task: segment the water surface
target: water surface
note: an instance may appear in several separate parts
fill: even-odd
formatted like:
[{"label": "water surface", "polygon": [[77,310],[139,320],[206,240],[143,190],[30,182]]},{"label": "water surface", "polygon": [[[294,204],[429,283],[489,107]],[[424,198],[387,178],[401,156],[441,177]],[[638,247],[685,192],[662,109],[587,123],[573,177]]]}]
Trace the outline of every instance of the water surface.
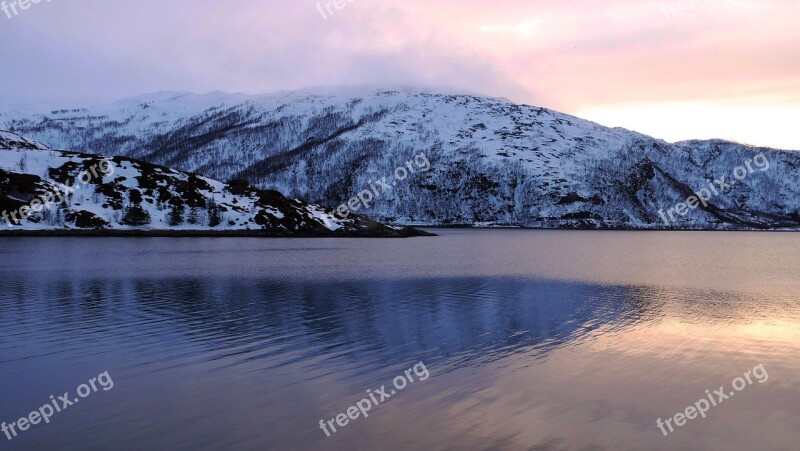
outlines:
[{"label": "water surface", "polygon": [[[0,421],[11,422],[107,370],[115,387],[92,395],[10,441],[0,434],[2,449],[787,449],[798,449],[800,429],[800,234],[649,232],[575,232],[504,230],[443,230],[437,238],[394,239],[0,239]],[[319,429],[319,419],[330,419],[420,361],[425,363],[431,377],[411,384],[365,417],[354,421],[329,438]],[[655,421],[673,415],[761,363],[770,375],[664,438]]]}]

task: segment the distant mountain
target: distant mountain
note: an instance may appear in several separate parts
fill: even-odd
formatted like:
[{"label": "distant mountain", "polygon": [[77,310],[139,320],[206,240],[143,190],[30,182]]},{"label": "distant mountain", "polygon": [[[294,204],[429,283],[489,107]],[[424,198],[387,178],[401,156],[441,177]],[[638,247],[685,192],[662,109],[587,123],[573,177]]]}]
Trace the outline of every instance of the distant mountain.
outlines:
[{"label": "distant mountain", "polygon": [[[364,191],[374,192],[369,208],[357,211],[384,223],[445,225],[508,225],[537,227],[661,229],[800,229],[800,184],[797,179],[800,154],[721,141],[691,141],[672,144],[624,129],[610,128],[543,108],[513,104],[506,100],[463,95],[450,95],[411,89],[340,88],[297,91],[269,95],[160,93],[128,99],[103,107],[33,113],[7,111],[0,115],[0,125],[54,147],[83,149],[93,153],[130,157],[224,180],[244,178],[262,189],[273,189],[315,203],[338,207]],[[421,155],[431,167],[396,180],[395,172]],[[697,191],[703,199],[692,198]]]},{"label": "distant mountain", "polygon": [[54,150],[13,133],[0,130],[0,233],[69,231],[140,232],[172,232],[176,235],[212,234],[221,233],[264,236],[409,236],[417,234],[415,230],[390,228],[359,216],[337,217],[332,210],[288,198],[275,191],[259,190],[242,181],[235,181],[225,184],[195,174],[183,172],[123,157],[103,157],[95,155]]}]

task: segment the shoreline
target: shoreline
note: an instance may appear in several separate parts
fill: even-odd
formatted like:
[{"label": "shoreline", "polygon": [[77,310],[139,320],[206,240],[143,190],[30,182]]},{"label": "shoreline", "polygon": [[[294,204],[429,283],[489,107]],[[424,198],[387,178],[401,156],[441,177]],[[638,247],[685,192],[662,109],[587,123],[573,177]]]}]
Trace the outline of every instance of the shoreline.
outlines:
[{"label": "shoreline", "polygon": [[222,230],[218,231],[208,230],[118,230],[98,229],[88,230],[76,229],[54,230],[0,230],[0,238],[29,237],[55,237],[78,238],[101,237],[136,238],[405,238],[437,236],[436,234],[409,227],[405,227],[394,232],[382,231],[311,233],[288,233],[260,230]]},{"label": "shoreline", "polygon": [[438,230],[511,230],[527,231],[606,232],[738,232],[761,233],[796,233],[800,230],[790,229],[656,229],[630,228],[591,228],[569,227],[533,227],[511,226],[426,225],[402,226],[393,232],[389,231],[334,232],[326,233],[291,233],[257,230],[126,230],[92,229],[36,230],[0,230],[0,238],[54,238],[58,237],[69,238],[111,237],[116,238],[346,238],[350,239],[363,238],[406,238],[439,236],[433,231]]},{"label": "shoreline", "polygon": [[406,226],[420,229],[446,229],[461,230],[465,229],[478,230],[526,230],[549,231],[585,231],[612,232],[761,232],[784,233],[795,233],[800,232],[800,228],[796,229],[766,228],[761,229],[757,228],[729,229],[693,228],[641,228],[607,227],[600,228],[588,227],[537,227],[515,226],[481,226],[459,225],[415,225],[411,226]]}]

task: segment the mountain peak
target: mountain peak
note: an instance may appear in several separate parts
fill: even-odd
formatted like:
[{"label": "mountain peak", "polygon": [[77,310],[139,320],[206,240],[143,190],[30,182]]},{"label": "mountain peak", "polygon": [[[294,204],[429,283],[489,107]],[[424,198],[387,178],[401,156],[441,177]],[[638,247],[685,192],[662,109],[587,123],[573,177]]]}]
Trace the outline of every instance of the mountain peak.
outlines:
[{"label": "mountain peak", "polygon": [[[247,178],[260,189],[273,189],[310,202],[333,206],[342,204],[392,175],[420,154],[431,162],[431,170],[399,182],[372,204],[367,214],[379,221],[406,224],[490,224],[538,227],[739,229],[744,228],[793,228],[800,225],[800,186],[793,182],[793,170],[800,167],[800,155],[718,141],[694,141],[672,144],[621,128],[610,128],[549,109],[471,95],[439,94],[423,88],[350,87],[316,88],[263,95],[162,93],[131,99],[112,108],[90,108],[53,114],[6,114],[1,125],[57,148],[79,148],[94,153],[129,157],[202,174],[215,179]],[[756,171],[708,204],[664,224],[662,213],[686,201],[690,194],[707,186],[709,179],[732,175],[737,168],[752,161],[761,152],[773,163],[768,172]]]}]

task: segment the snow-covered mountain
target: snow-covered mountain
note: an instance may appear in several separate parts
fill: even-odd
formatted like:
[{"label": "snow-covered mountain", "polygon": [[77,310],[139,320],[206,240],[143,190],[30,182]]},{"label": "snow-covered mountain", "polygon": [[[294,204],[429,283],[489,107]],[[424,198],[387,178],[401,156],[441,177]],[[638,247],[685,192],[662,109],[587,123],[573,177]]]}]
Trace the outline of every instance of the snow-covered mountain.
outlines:
[{"label": "snow-covered mountain", "polygon": [[171,231],[189,235],[201,232],[222,232],[274,236],[410,236],[416,232],[388,227],[359,216],[337,217],[332,210],[284,197],[279,192],[258,190],[243,181],[233,181],[226,184],[201,176],[123,157],[103,157],[95,155],[54,150],[13,133],[0,131],[0,232],[84,230],[125,231]]},{"label": "snow-covered mountain", "polygon": [[[514,104],[506,100],[464,95],[450,95],[408,88],[385,90],[363,87],[296,91],[268,95],[159,93],[124,100],[107,106],[39,112],[4,111],[0,116],[0,125],[56,148],[73,148],[104,155],[121,155],[197,173],[221,180],[244,178],[262,189],[273,189],[310,202],[333,206],[342,205],[367,190],[375,193],[368,209],[357,211],[380,221],[408,224],[484,224],[581,228],[800,229],[800,185],[796,177],[800,153],[759,148],[723,141],[695,141],[672,144],[624,129],[610,128],[543,108]],[[430,163],[430,169],[396,179],[395,172],[421,155]],[[706,200],[691,199],[696,191]]]}]

